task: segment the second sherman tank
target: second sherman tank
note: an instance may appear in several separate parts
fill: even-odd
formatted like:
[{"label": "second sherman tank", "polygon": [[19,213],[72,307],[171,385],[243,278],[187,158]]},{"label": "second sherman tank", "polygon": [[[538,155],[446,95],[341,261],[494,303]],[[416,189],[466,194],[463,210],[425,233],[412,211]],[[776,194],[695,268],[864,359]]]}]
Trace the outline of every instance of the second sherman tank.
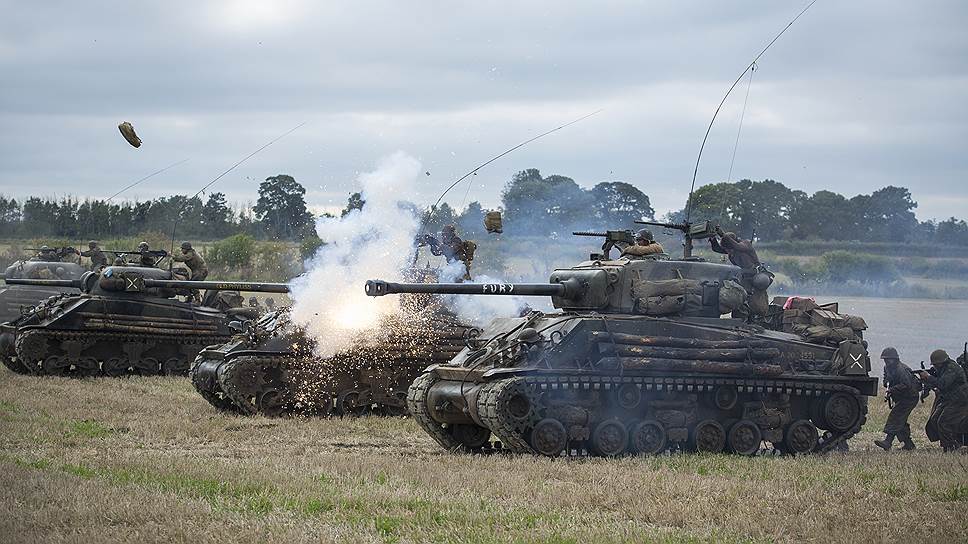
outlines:
[{"label": "second sherman tank", "polygon": [[[241,324],[241,331],[228,341],[202,350],[192,366],[190,374],[194,387],[216,408],[248,415],[278,416],[295,414],[319,416],[360,414],[372,410],[389,415],[406,414],[406,392],[413,379],[430,364],[447,362],[465,347],[465,337],[472,328],[462,323],[432,296],[414,295],[402,300],[399,312],[385,318],[373,329],[354,333],[350,347],[325,357],[318,355],[315,341],[304,329],[291,320],[289,310],[284,308],[270,312],[258,319]],[[407,274],[425,281],[436,281],[432,270],[418,269]]]},{"label": "second sherman tank", "polygon": [[[0,288],[0,323],[14,320],[47,298],[65,293],[79,293],[78,289],[74,287],[26,285],[17,285],[9,284]],[[59,257],[53,256],[48,261],[39,256],[31,260],[17,261],[7,268],[3,273],[4,280],[29,279],[51,279],[70,280],[79,279],[86,270],[76,263],[62,261]]]},{"label": "second sherman tank", "polygon": [[[830,451],[841,446],[865,424],[868,397],[877,394],[877,379],[869,376],[869,358],[859,330],[848,337],[810,338],[725,316],[748,305],[749,295],[741,285],[741,268],[694,258],[670,259],[663,256],[611,259],[603,254],[569,268],[555,270],[546,284],[404,284],[370,280],[365,292],[373,297],[397,293],[436,293],[487,296],[517,295],[550,297],[557,311],[494,320],[450,362],[429,367],[409,388],[408,407],[418,424],[445,449],[474,451],[498,446],[516,453],[611,456],[625,454],[654,454],[669,450],[728,452],[750,455],[759,451],[764,441],[781,451],[796,454]],[[688,240],[713,232],[709,225],[680,225]]]},{"label": "second sherman tank", "polygon": [[18,279],[7,283],[79,289],[79,294],[65,293],[50,298],[15,320],[0,326],[0,357],[9,368],[21,373],[83,377],[97,375],[117,376],[127,374],[186,374],[193,359],[203,347],[228,340],[233,334],[229,324],[236,319],[254,317],[253,309],[241,307],[242,298],[237,291],[289,292],[286,284],[234,282],[200,282],[173,280],[170,271],[148,267],[111,266],[96,272],[87,272],[79,280]]}]

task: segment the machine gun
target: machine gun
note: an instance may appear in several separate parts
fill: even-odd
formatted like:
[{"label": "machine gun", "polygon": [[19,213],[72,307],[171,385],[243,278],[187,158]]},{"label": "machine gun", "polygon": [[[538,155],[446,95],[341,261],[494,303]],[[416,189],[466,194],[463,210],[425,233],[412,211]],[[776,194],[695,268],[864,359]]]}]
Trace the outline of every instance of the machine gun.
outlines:
[{"label": "machine gun", "polygon": [[[126,260],[128,255],[142,255],[142,252],[137,250],[108,250],[102,249],[101,252],[111,254]],[[166,250],[150,250],[145,252],[155,258],[155,264],[156,264],[170,255]]]},{"label": "machine gun", "polygon": [[610,252],[613,247],[623,250],[624,248],[635,244],[635,237],[631,230],[610,230],[603,232],[578,231],[571,233],[576,236],[601,237],[606,238],[602,246],[602,254],[590,254],[590,260],[606,260],[610,259]]},{"label": "machine gun", "polygon": [[683,259],[692,259],[693,239],[704,239],[713,237],[716,233],[715,227],[710,221],[706,221],[694,223],[687,222],[677,223],[669,223],[637,220],[633,223],[654,226],[680,231],[684,234],[683,255]]},{"label": "machine gun", "polygon": [[[931,390],[927,383],[922,380],[918,371],[909,369],[909,370],[921,386],[920,401],[923,403],[930,394]],[[926,368],[923,359],[920,363],[920,370],[926,372],[931,376],[935,376],[937,372],[935,368]]]}]

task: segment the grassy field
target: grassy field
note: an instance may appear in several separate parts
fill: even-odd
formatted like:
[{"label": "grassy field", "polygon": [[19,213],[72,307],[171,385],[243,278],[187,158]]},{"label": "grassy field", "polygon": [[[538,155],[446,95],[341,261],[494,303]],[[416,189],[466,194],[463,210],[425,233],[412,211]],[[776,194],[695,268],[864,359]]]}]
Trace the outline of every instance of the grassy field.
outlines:
[{"label": "grassy field", "polygon": [[[0,539],[6,542],[330,542],[487,542],[754,541],[904,540],[963,541],[968,530],[968,457],[942,454],[917,434],[918,453],[870,451],[887,411],[880,400],[871,401],[873,415],[863,433],[851,440],[851,453],[809,458],[744,458],[716,455],[679,455],[650,458],[571,460],[521,457],[456,455],[443,452],[408,419],[369,418],[334,420],[240,418],[218,414],[197,395],[185,378],[143,378],[84,380],[22,377],[3,370],[0,376]],[[927,404],[914,413],[919,428],[926,418]]]}]

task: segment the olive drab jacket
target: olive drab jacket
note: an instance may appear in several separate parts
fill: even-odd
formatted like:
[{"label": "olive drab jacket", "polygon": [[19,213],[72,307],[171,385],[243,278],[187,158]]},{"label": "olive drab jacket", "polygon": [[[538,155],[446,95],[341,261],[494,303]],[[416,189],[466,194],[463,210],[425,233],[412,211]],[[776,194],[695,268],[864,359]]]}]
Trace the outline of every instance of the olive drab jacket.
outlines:
[{"label": "olive drab jacket", "polygon": [[173,255],[172,260],[179,262],[184,262],[187,267],[191,270],[193,279],[206,276],[208,271],[204,259],[197,253],[195,249],[189,249],[186,253]]},{"label": "olive drab jacket", "polygon": [[894,364],[885,364],[884,369],[884,383],[887,388],[887,391],[893,399],[898,400],[904,398],[912,398],[917,399],[919,396],[920,386],[917,380],[908,367],[900,362]]},{"label": "olive drab jacket", "polygon": [[715,237],[710,238],[711,249],[718,253],[726,254],[732,264],[744,269],[753,269],[761,264],[757,254],[751,242],[730,236],[726,232],[719,240]]},{"label": "olive drab jacket", "polygon": [[635,257],[660,254],[664,253],[664,248],[657,242],[651,242],[650,244],[644,245],[636,244],[628,246],[622,250],[622,256],[631,256]]}]

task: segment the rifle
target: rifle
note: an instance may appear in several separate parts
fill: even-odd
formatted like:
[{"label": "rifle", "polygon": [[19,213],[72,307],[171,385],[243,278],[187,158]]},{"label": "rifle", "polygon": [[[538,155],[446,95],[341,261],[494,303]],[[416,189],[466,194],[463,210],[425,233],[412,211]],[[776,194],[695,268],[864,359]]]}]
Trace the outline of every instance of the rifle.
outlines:
[{"label": "rifle", "polygon": [[[916,372],[912,370],[911,372],[914,374],[921,386],[920,401],[923,403],[928,396],[930,395],[931,389],[926,382],[920,378],[920,375]],[[923,359],[920,363],[921,370],[927,372],[930,376],[935,376],[937,372],[935,368],[926,368]]]},{"label": "rifle", "polygon": [[[578,231],[571,233],[576,236],[603,237],[605,241],[602,246],[602,252],[601,257],[609,260],[611,248],[616,247],[620,250],[635,244],[635,236],[631,230],[609,230],[604,232]],[[598,255],[593,255],[591,260],[597,260]]]}]

